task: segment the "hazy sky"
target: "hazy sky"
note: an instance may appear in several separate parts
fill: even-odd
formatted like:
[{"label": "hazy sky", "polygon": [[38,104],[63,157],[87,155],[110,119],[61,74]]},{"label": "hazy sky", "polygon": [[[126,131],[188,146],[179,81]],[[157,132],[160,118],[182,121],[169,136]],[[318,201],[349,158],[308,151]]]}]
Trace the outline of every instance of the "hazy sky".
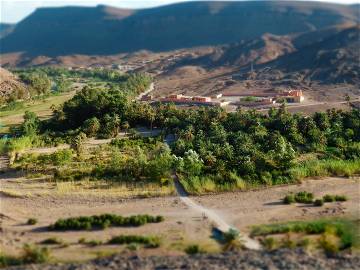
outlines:
[{"label": "hazy sky", "polygon": [[[135,8],[150,7],[173,3],[178,2],[183,2],[191,0],[64,0],[60,1],[56,0],[48,0],[44,1],[32,0],[0,0],[0,7],[1,11],[0,16],[0,22],[4,22],[13,23],[20,21],[34,11],[37,7],[56,6],[74,5],[79,6],[95,6],[99,4],[104,4],[112,6],[122,7],[129,8]],[[347,4],[352,3],[358,3],[360,0],[318,0],[325,2],[334,2]]]}]

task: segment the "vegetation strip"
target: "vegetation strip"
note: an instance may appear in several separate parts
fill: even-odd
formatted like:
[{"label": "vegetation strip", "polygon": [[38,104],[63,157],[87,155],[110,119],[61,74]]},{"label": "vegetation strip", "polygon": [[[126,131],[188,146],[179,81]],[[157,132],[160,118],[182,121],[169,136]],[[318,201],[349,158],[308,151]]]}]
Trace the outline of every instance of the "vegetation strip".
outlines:
[{"label": "vegetation strip", "polygon": [[56,230],[60,231],[69,230],[89,230],[97,228],[97,229],[101,228],[104,229],[111,226],[140,226],[144,225],[148,223],[158,223],[163,221],[165,219],[161,216],[137,215],[127,217],[111,214],[104,214],[97,216],[86,216],[76,217],[65,219],[59,219],[53,224],[48,227],[52,230]]},{"label": "vegetation strip", "polygon": [[333,235],[340,238],[340,249],[345,249],[353,247],[359,247],[359,235],[357,234],[356,223],[351,221],[343,220],[319,220],[315,221],[298,221],[285,223],[275,224],[266,225],[254,226],[250,235],[254,237],[259,236],[263,236],[279,234],[294,233],[318,234],[323,234],[323,241],[325,238],[329,238],[329,235]]}]

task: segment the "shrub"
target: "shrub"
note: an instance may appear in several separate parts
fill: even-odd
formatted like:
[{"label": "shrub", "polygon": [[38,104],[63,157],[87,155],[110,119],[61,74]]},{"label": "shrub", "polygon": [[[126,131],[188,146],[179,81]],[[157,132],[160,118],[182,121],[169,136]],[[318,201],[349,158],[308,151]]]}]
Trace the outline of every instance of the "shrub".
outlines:
[{"label": "shrub", "polygon": [[327,194],[324,196],[323,197],[324,202],[334,202],[335,200],[335,196]]},{"label": "shrub", "polygon": [[268,250],[272,250],[276,248],[277,244],[277,241],[272,237],[266,237],[266,238],[262,240],[262,243],[264,247]]},{"label": "shrub", "polygon": [[336,238],[334,235],[328,233],[324,233],[319,240],[319,246],[323,248],[327,255],[332,256],[336,254],[339,250],[339,249]]},{"label": "shrub", "polygon": [[194,245],[190,245],[187,247],[186,247],[184,251],[189,255],[193,255],[195,254],[202,253],[202,251],[200,247],[198,246],[200,245],[195,244]]},{"label": "shrub", "polygon": [[313,201],[313,194],[305,191],[301,191],[303,192],[298,192],[295,196],[295,201],[299,203],[312,203]]},{"label": "shrub", "polygon": [[160,246],[160,242],[159,238],[150,236],[127,235],[126,235],[119,235],[121,236],[116,236],[109,240],[107,244],[120,244],[118,245],[127,244],[144,244],[146,247],[151,248],[156,248]]},{"label": "shrub", "polygon": [[79,244],[85,244],[86,242],[86,238],[82,237],[83,238],[79,238],[78,241]]},{"label": "shrub", "polygon": [[285,196],[283,200],[284,203],[289,204],[297,202],[300,203],[312,203],[313,201],[313,194],[305,191],[303,191],[295,194],[291,193]]},{"label": "shrub", "polygon": [[294,194],[289,194],[285,196],[283,200],[284,203],[286,204],[290,204],[295,203],[295,198]]},{"label": "shrub", "polygon": [[299,246],[305,249],[309,248],[310,244],[311,244],[311,240],[308,238],[304,238],[298,242],[298,246]]},{"label": "shrub", "polygon": [[72,160],[73,155],[73,151],[70,149],[62,149],[64,150],[59,150],[49,156],[53,164],[56,165],[64,165],[70,163]]},{"label": "shrub", "polygon": [[22,264],[22,259],[14,256],[2,254],[0,254],[0,266],[1,268],[11,266],[18,265]]},{"label": "shrub", "polygon": [[48,261],[50,257],[50,254],[48,249],[46,248],[40,248],[26,244],[23,248],[23,254],[22,259],[23,263],[44,263]]},{"label": "shrub", "polygon": [[296,243],[292,238],[291,240],[291,235],[288,233],[284,239],[282,241],[282,245],[287,248],[291,248],[291,249],[296,247]]},{"label": "shrub", "polygon": [[303,221],[291,222],[280,224],[275,224],[255,226],[250,234],[253,236],[264,236],[274,234],[280,234],[292,232],[300,233],[313,234],[321,234],[330,232],[340,238],[340,248],[345,249],[357,246],[359,246],[359,241],[357,233],[357,226],[354,222],[346,220],[318,220],[314,221]]},{"label": "shrub", "polygon": [[38,223],[36,222],[38,222],[36,218],[29,218],[27,221],[27,225],[34,225]]},{"label": "shrub", "polygon": [[144,225],[148,223],[158,223],[163,221],[164,217],[160,216],[140,215],[126,217],[110,214],[105,214],[97,216],[84,216],[65,219],[61,219],[57,220],[54,224],[50,225],[50,229],[57,230],[90,230],[94,228],[100,228],[104,229],[110,226],[139,226]]},{"label": "shrub", "polygon": [[48,249],[46,248],[40,248],[26,244],[26,245],[23,246],[23,250],[22,255],[18,257],[1,254],[0,255],[0,267],[5,267],[15,265],[29,264],[36,263],[43,263],[47,262],[50,258],[50,254]]},{"label": "shrub", "polygon": [[224,232],[223,235],[223,239],[224,243],[223,250],[226,251],[236,250],[241,248],[242,246],[242,245],[239,232],[236,230],[232,228],[227,232]]},{"label": "shrub", "polygon": [[320,207],[324,205],[324,200],[322,199],[316,199],[314,202],[314,206],[316,206]]},{"label": "shrub", "polygon": [[63,242],[63,241],[55,237],[51,237],[53,238],[48,238],[40,242],[42,244],[52,245],[53,244],[62,244]]},{"label": "shrub", "polygon": [[344,195],[335,195],[335,201],[341,201],[339,202],[343,201],[347,201],[348,200],[346,196]]}]

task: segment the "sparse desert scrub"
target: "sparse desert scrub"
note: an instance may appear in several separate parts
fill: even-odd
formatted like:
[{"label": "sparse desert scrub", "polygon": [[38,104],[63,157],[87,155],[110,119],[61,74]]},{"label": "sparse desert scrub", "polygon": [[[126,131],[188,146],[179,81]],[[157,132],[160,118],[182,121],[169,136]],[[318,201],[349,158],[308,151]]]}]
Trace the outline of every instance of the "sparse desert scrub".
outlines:
[{"label": "sparse desert scrub", "polygon": [[48,227],[53,230],[90,230],[96,228],[100,228],[104,229],[110,226],[139,226],[144,225],[148,223],[158,223],[164,221],[164,217],[160,216],[140,215],[125,217],[117,215],[111,214],[105,214],[97,216],[87,216],[77,217],[65,219],[60,219]]},{"label": "sparse desert scrub", "polygon": [[26,224],[29,225],[34,225],[38,223],[36,222],[38,222],[36,218],[30,218],[28,219]]},{"label": "sparse desert scrub", "polygon": [[[355,248],[355,249],[359,248],[359,237],[357,233],[357,226],[356,222],[351,221],[347,220],[318,220],[314,221],[301,221],[276,224],[265,225],[255,226],[250,234],[254,237],[259,236],[264,237],[270,235],[288,234],[291,233],[311,235],[319,235],[318,241],[319,245],[323,247],[326,246],[330,235],[332,240],[336,237],[337,249],[340,250],[349,249]],[[322,245],[321,241],[325,241]]]},{"label": "sparse desert scrub", "polygon": [[19,256],[8,255],[0,253],[0,267],[6,267],[15,265],[30,264],[35,264],[48,262],[50,259],[50,253],[48,249],[46,248],[40,248],[36,246],[26,244],[26,245],[23,246],[22,254]]},{"label": "sparse desert scrub", "polygon": [[123,198],[136,198],[159,197],[164,196],[171,195],[175,193],[174,186],[172,185],[160,186],[156,183],[126,183],[128,182],[123,183],[118,181],[110,180],[93,180],[84,178],[84,179],[76,181],[56,181],[56,191],[60,194],[66,195],[70,193],[82,195],[88,195],[100,197],[104,197],[115,196]]},{"label": "sparse desert scrub", "polygon": [[204,252],[200,246],[196,244],[192,244],[192,245],[187,246],[184,251],[189,255],[199,254],[200,253],[204,253]]}]

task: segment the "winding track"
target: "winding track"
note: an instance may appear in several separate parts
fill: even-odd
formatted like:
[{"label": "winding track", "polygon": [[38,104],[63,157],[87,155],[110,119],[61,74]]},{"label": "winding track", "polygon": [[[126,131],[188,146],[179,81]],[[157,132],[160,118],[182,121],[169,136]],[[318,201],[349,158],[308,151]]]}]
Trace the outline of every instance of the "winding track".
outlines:
[{"label": "winding track", "polygon": [[[175,174],[174,181],[176,190],[182,202],[188,206],[196,211],[201,213],[208,218],[215,224],[216,228],[222,232],[227,232],[231,229],[237,229],[230,225],[222,218],[212,210],[204,207],[200,205],[195,202],[190,198],[178,179],[178,178]],[[258,242],[251,238],[246,235],[241,234],[241,239],[243,242],[243,244],[246,248],[254,250],[260,250],[261,246]]]}]

